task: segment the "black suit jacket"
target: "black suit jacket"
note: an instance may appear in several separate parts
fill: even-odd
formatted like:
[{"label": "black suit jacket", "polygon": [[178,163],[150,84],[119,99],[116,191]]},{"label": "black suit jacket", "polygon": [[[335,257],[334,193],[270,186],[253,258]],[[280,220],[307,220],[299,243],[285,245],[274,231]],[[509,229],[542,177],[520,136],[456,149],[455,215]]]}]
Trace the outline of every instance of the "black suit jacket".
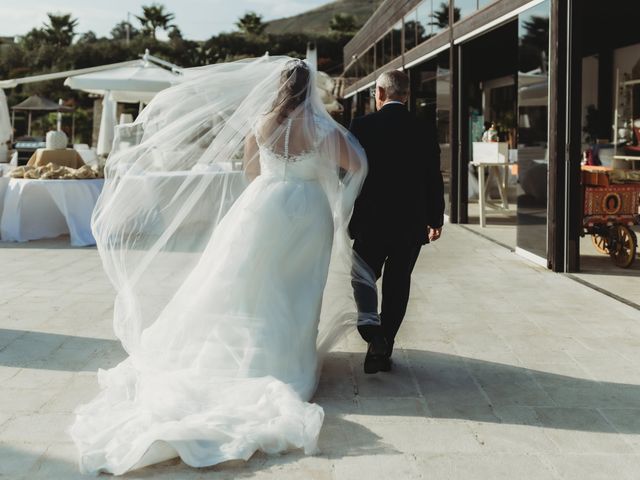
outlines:
[{"label": "black suit jacket", "polygon": [[352,238],[361,240],[375,238],[416,240],[421,243],[428,243],[428,227],[442,227],[444,211],[443,181],[440,169],[440,151],[435,123],[430,125],[421,122],[402,104],[387,104],[381,110],[362,117],[354,118],[349,129],[362,145],[367,155],[369,171],[360,194],[355,203],[354,210],[349,226],[349,231]]}]

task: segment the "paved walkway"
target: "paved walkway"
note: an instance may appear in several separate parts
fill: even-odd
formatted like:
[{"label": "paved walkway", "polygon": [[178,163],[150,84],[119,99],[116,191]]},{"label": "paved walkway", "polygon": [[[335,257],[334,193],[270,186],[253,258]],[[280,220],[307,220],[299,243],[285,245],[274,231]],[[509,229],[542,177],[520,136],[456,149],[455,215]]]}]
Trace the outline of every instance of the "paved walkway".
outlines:
[{"label": "paved walkway", "polygon": [[[424,249],[416,269],[410,309],[399,339],[394,373],[369,376],[362,374],[363,343],[353,334],[328,359],[315,400],[328,412],[321,438],[322,454],[312,458],[293,453],[274,458],[256,454],[248,463],[236,462],[208,469],[191,469],[176,461],[129,474],[127,478],[180,479],[206,478],[227,479],[415,479],[442,480],[638,479],[640,459],[640,313],[563,276],[547,272],[464,229],[449,225],[439,243]],[[30,479],[78,479],[73,446],[65,432],[75,406],[96,394],[95,369],[114,366],[125,355],[112,335],[110,323],[112,294],[94,249],[71,249],[61,240],[20,245],[1,245],[0,254],[0,477]]]}]

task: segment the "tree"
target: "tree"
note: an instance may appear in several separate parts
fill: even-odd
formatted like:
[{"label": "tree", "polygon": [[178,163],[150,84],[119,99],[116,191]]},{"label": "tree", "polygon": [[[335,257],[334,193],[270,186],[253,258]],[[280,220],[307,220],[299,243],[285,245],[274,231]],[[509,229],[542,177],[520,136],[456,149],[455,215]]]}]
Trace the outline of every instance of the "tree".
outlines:
[{"label": "tree", "polygon": [[37,49],[41,45],[47,43],[47,37],[42,29],[34,28],[26,34],[20,37],[19,43],[27,50],[33,50]]},{"label": "tree", "polygon": [[71,14],[61,14],[47,13],[50,22],[44,24],[43,32],[46,40],[49,44],[62,47],[71,45],[73,39],[76,34],[75,29],[78,23],[78,19],[72,19]]},{"label": "tree", "polygon": [[156,39],[156,32],[158,28],[165,30],[171,27],[170,23],[175,17],[174,13],[166,12],[164,5],[154,3],[147,6],[142,6],[143,13],[142,16],[135,16],[141,22],[143,33],[155,39]]},{"label": "tree", "polygon": [[183,40],[183,36],[181,30],[175,25],[173,25],[169,31],[168,36],[170,40],[170,41],[175,42],[181,40]]},{"label": "tree", "polygon": [[254,12],[248,12],[236,22],[236,26],[240,29],[241,32],[250,35],[260,35],[265,31],[266,25],[262,21],[262,16]]},{"label": "tree", "polygon": [[519,69],[523,72],[539,69],[543,72],[548,71],[549,28],[549,22],[547,17],[532,16],[531,18],[523,22],[524,33],[521,37],[519,49]]},{"label": "tree", "polygon": [[94,43],[98,41],[98,39],[94,31],[88,31],[80,35],[78,42],[79,43]]},{"label": "tree", "polygon": [[[130,23],[126,21],[121,21],[113,27],[110,33],[112,38],[116,40],[126,40],[127,38],[132,39],[141,33],[138,29],[137,29]],[[126,35],[128,30],[128,36]]]},{"label": "tree", "polygon": [[356,23],[356,20],[354,16],[350,14],[340,13],[336,13],[333,17],[330,22],[329,28],[331,32],[347,34],[351,33],[355,33],[359,28]]},{"label": "tree", "polygon": [[[435,10],[430,16],[434,19],[428,24],[439,27],[441,29],[447,28],[449,25],[449,18],[450,14],[449,9],[449,4],[442,2],[439,10]],[[460,8],[454,8],[454,23],[460,19]]]}]

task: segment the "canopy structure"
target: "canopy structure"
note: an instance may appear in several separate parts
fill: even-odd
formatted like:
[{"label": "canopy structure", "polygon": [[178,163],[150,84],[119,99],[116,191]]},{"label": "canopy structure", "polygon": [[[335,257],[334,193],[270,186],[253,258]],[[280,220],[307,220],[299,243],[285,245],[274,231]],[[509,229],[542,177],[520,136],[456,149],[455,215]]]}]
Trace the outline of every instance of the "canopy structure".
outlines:
[{"label": "canopy structure", "polygon": [[144,104],[149,102],[159,92],[181,81],[183,77],[181,68],[150,55],[148,49],[140,60],[114,65],[110,68],[69,76],[63,84],[73,89],[103,96],[102,111],[97,147],[98,155],[107,156],[111,149],[117,117],[117,103],[138,103],[141,109]]},{"label": "canopy structure", "polygon": [[0,89],[0,146],[10,140],[12,136],[12,126],[10,120],[9,111],[6,96],[4,90]]},{"label": "canopy structure", "polygon": [[161,67],[143,59],[131,64],[106,70],[71,76],[66,79],[64,84],[70,88],[104,96],[106,92],[110,92],[114,101],[124,103],[147,103],[159,92],[181,81],[182,74]]},{"label": "canopy structure", "polygon": [[20,103],[12,107],[12,131],[15,124],[15,111],[21,111],[28,112],[28,122],[27,135],[31,135],[32,112],[74,112],[74,108],[62,105],[61,101],[55,102],[46,98],[36,95],[32,95]]},{"label": "canopy structure", "polygon": [[40,111],[73,112],[74,108],[65,106],[53,101],[38,95],[32,95],[22,102],[12,107],[12,110],[27,111]]}]

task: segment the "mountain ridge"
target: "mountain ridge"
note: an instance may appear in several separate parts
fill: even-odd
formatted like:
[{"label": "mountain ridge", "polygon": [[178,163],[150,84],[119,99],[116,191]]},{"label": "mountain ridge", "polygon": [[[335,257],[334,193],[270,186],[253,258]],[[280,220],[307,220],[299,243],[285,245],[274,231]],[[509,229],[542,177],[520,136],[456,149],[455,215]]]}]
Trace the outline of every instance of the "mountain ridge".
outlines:
[{"label": "mountain ridge", "polygon": [[329,32],[329,28],[330,22],[334,15],[338,13],[354,15],[357,26],[362,26],[384,0],[336,0],[297,15],[280,19],[273,20],[267,23],[266,30],[267,33],[300,33],[325,34]]}]

